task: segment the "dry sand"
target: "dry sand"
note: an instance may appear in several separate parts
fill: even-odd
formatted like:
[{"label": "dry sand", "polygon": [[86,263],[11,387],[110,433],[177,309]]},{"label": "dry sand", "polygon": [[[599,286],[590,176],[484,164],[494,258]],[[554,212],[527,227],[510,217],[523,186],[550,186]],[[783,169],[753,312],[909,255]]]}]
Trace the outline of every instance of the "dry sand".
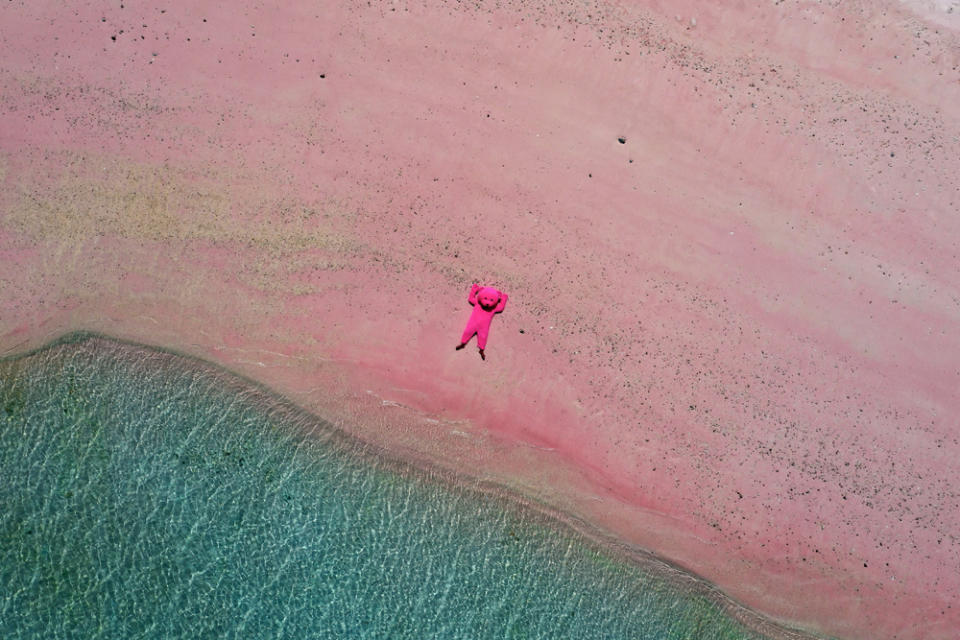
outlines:
[{"label": "dry sand", "polygon": [[[313,2],[73,3],[33,0],[0,5],[0,353],[14,353],[73,329],[89,329],[200,355],[262,381],[355,434],[408,458],[426,460],[522,490],[694,571],[750,607],[802,628],[849,638],[953,638],[960,627],[960,259],[960,7],[957,2],[538,2]],[[475,278],[510,292],[510,308],[494,321],[486,362],[454,347],[467,314],[466,291]]]}]

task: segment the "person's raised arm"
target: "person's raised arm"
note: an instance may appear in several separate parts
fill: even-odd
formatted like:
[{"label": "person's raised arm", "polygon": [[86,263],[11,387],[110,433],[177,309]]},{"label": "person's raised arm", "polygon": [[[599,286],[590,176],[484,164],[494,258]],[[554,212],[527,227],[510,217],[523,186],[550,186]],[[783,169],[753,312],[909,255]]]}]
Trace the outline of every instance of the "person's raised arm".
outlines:
[{"label": "person's raised arm", "polygon": [[470,304],[475,306],[477,303],[477,293],[480,288],[479,284],[473,283],[470,290],[468,301]]},{"label": "person's raised arm", "polygon": [[500,299],[497,305],[494,310],[495,314],[503,311],[507,302],[509,296],[505,293],[501,292]]}]

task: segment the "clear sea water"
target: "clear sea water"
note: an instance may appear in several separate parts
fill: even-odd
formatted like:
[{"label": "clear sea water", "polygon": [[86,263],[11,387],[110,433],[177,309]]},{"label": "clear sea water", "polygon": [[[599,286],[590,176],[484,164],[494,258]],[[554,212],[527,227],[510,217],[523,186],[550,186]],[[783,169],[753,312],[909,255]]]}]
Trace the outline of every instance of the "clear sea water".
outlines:
[{"label": "clear sea water", "polygon": [[261,387],[193,359],[98,337],[77,335],[34,353],[0,362],[0,638],[162,638],[605,639],[697,639],[760,638],[731,618],[705,592],[636,565],[529,507],[378,458],[319,420],[302,413]]}]

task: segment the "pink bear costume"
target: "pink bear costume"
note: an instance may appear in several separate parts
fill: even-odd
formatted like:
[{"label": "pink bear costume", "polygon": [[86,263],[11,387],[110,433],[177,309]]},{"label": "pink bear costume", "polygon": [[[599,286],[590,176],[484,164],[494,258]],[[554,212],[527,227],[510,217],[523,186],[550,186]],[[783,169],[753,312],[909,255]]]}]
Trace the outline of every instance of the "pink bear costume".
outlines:
[{"label": "pink bear costume", "polygon": [[482,287],[475,283],[471,287],[468,301],[474,308],[463,332],[460,343],[456,349],[462,349],[475,333],[478,337],[477,342],[481,357],[485,359],[484,351],[491,323],[494,315],[503,311],[509,296],[492,287]]}]

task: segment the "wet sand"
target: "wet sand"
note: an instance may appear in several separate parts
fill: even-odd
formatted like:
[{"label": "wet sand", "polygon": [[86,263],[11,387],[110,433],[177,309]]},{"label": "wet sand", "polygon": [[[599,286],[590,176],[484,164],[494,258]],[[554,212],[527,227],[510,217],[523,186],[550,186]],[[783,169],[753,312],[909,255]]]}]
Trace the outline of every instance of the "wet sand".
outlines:
[{"label": "wet sand", "polygon": [[[949,638],[960,625],[960,507],[957,490],[960,275],[957,265],[960,135],[959,8],[896,4],[837,9],[810,3],[743,5],[507,3],[375,3],[292,9],[286,5],[78,6],[74,12],[43,2],[0,8],[6,30],[0,74],[0,352],[12,353],[81,327],[196,354],[266,383],[342,427],[403,457],[432,462],[521,490],[698,573],[739,601],[795,626],[849,638]],[[472,348],[453,351],[467,314],[466,291],[473,278],[498,285],[512,296],[508,310],[494,321],[485,363]]]}]

